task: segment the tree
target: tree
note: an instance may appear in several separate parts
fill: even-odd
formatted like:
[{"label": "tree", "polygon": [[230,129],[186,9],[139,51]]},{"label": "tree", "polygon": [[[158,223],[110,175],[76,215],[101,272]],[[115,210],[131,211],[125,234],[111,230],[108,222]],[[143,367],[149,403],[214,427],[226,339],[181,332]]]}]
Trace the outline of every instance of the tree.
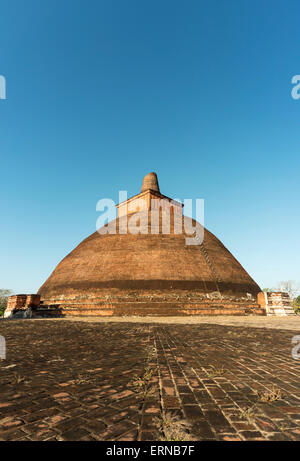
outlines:
[{"label": "tree", "polygon": [[291,299],[292,300],[293,300],[297,297],[296,296],[300,289],[300,284],[295,282],[296,281],[289,280],[287,281],[283,281],[279,282],[278,292],[279,291],[280,291],[288,293]]},{"label": "tree", "polygon": [[281,281],[279,284],[278,291],[282,291],[288,293],[289,297],[290,297],[292,306],[295,312],[295,313],[299,314],[300,312],[300,296],[296,297],[300,290],[300,284],[295,282],[296,281],[289,280],[287,281]]},{"label": "tree", "polygon": [[298,297],[294,299],[293,308],[294,306],[295,313],[300,314],[300,294]]},{"label": "tree", "polygon": [[273,292],[276,290],[273,288],[265,288],[264,287],[263,292],[267,293],[269,292]]},{"label": "tree", "polygon": [[4,312],[7,305],[8,298],[12,293],[12,291],[8,289],[0,289],[0,316],[2,316]]}]

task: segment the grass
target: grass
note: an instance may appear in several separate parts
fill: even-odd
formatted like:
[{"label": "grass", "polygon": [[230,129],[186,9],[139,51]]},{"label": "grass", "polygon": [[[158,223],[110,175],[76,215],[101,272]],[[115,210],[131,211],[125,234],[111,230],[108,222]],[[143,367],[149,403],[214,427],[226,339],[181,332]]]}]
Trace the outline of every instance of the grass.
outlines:
[{"label": "grass", "polygon": [[150,367],[148,364],[145,369],[144,374],[141,376],[135,375],[132,380],[130,384],[134,387],[136,392],[142,393],[144,397],[151,395],[154,391],[150,386],[151,379],[155,371],[155,369]]},{"label": "grass", "polygon": [[261,392],[257,392],[258,400],[261,402],[272,402],[276,401],[281,400],[285,397],[284,396],[282,392],[279,388],[274,387],[270,390],[268,390]]},{"label": "grass", "polygon": [[282,400],[284,397],[280,389],[279,389],[274,386],[271,390],[261,391],[256,391],[257,398],[257,402],[253,405],[252,406],[242,410],[239,416],[240,419],[245,419],[250,423],[254,422],[257,408],[256,409],[256,405],[260,402],[266,403],[267,402],[271,403],[280,400]]},{"label": "grass", "polygon": [[227,331],[227,334],[228,336],[239,337],[241,336],[241,333],[234,331],[231,330]]},{"label": "grass", "polygon": [[74,384],[77,385],[82,385],[89,384],[95,382],[95,378],[93,377],[81,375],[80,375],[74,380]]},{"label": "grass", "polygon": [[255,417],[255,405],[251,406],[253,407],[249,407],[247,408],[242,410],[239,416],[239,420],[240,419],[246,420],[245,419],[250,423],[251,423],[254,421]]},{"label": "grass", "polygon": [[279,424],[278,427],[280,431],[284,432],[288,430],[289,426],[287,424],[283,423],[281,424]]},{"label": "grass", "polygon": [[16,384],[17,385],[22,383],[25,382],[25,378],[18,374],[19,373],[14,373],[13,375],[12,384]]},{"label": "grass", "polygon": [[208,370],[205,370],[208,377],[211,379],[218,377],[221,377],[225,372],[224,366],[217,368],[214,367]]},{"label": "grass", "polygon": [[142,376],[135,375],[130,383],[130,385],[134,387],[136,392],[142,393],[144,399],[154,394],[155,393],[155,389],[151,387],[151,381],[154,374],[157,370],[157,367],[150,364],[150,362],[154,360],[157,352],[155,347],[149,346],[147,348],[147,352],[146,365]]},{"label": "grass", "polygon": [[166,413],[163,417],[159,418],[155,418],[154,422],[160,434],[160,440],[165,441],[189,441],[193,439],[189,432],[190,426],[188,422],[178,417],[174,416],[170,413]]}]

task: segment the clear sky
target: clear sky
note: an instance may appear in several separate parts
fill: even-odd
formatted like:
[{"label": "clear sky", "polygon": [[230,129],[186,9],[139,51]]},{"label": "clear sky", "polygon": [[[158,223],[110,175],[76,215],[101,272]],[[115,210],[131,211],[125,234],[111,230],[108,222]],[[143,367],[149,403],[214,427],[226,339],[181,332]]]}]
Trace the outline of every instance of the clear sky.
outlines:
[{"label": "clear sky", "polygon": [[119,190],[128,190],[129,196],[139,192],[143,176],[150,171],[158,172],[161,192],[174,198],[205,198],[205,224],[229,249],[261,287],[271,287],[281,280],[300,280],[299,254],[300,136],[300,101],[291,98],[291,78],[300,72],[300,1],[244,0],[177,1],[173,0],[2,0],[0,7],[0,72],[7,80],[7,100],[0,100],[1,212],[0,239],[0,288],[9,288],[18,293],[36,292],[60,260],[95,229],[97,201],[102,198],[117,199]]}]

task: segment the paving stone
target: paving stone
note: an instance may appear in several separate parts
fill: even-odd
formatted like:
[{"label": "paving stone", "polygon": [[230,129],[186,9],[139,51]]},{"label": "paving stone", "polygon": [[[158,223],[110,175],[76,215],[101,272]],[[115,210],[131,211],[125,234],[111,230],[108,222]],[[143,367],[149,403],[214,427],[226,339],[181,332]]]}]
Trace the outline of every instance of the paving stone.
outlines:
[{"label": "paving stone", "polygon": [[215,439],[215,435],[207,421],[203,419],[204,420],[198,420],[194,423],[192,425],[192,432],[196,437],[197,439],[202,440],[213,440]]},{"label": "paving stone", "polygon": [[[249,327],[246,319],[238,326],[214,323],[188,324],[105,322],[98,323],[67,320],[32,320],[0,321],[0,332],[7,340],[7,359],[0,362],[0,440],[160,440],[164,435],[157,430],[157,419],[164,425],[167,418],[188,423],[194,440],[300,440],[300,363],[291,358],[291,339],[298,331]],[[263,397],[273,390],[279,389],[283,397],[265,402]],[[144,375],[148,364],[153,373],[148,382]],[[141,385],[138,389],[134,383],[138,379]]]},{"label": "paving stone", "polygon": [[165,397],[162,397],[163,406],[165,410],[171,409],[180,408],[181,404],[180,405],[180,400],[176,397],[169,397],[163,396]]},{"label": "paving stone", "polygon": [[79,428],[77,429],[73,429],[63,433],[62,435],[58,437],[58,440],[69,441],[75,441],[86,440],[86,437],[90,434],[84,429]]},{"label": "paving stone", "polygon": [[264,440],[264,438],[260,432],[256,431],[243,431],[240,433],[245,440]]},{"label": "paving stone", "polygon": [[201,421],[204,417],[204,416],[203,412],[199,406],[197,405],[188,405],[184,406],[183,405],[183,410],[186,417],[189,421],[196,422],[200,419]]}]

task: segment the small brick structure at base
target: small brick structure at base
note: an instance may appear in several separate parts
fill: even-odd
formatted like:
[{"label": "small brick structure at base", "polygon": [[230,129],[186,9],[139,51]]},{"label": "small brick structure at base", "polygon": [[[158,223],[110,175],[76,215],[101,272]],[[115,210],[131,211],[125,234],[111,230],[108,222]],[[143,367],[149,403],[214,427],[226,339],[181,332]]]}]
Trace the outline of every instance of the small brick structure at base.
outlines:
[{"label": "small brick structure at base", "polygon": [[37,294],[28,294],[30,295],[22,294],[17,295],[9,296],[7,306],[4,313],[4,317],[7,318],[19,317],[22,318],[31,317],[32,310],[37,309],[40,304],[40,296]]},{"label": "small brick structure at base", "polygon": [[258,294],[258,302],[262,307],[266,309],[266,315],[275,315],[279,316],[294,315],[295,313],[292,306],[291,300],[287,292],[262,292]]},{"label": "small brick structure at base", "polygon": [[139,294],[127,292],[118,295],[98,297],[92,296],[88,299],[82,299],[75,297],[66,297],[50,302],[46,300],[40,301],[39,295],[19,295],[10,297],[6,312],[11,313],[5,317],[10,317],[14,314],[19,313],[16,317],[20,317],[20,313],[25,311],[30,308],[32,317],[66,317],[70,316],[75,317],[89,316],[94,317],[103,316],[107,317],[118,316],[137,316],[141,317],[154,316],[164,316],[168,317],[172,316],[215,315],[234,315],[238,316],[253,315],[266,315],[266,311],[264,306],[260,306],[254,297],[239,299],[221,296],[218,294],[205,295],[192,292],[167,294],[169,293],[156,293],[151,295],[144,293]]}]

